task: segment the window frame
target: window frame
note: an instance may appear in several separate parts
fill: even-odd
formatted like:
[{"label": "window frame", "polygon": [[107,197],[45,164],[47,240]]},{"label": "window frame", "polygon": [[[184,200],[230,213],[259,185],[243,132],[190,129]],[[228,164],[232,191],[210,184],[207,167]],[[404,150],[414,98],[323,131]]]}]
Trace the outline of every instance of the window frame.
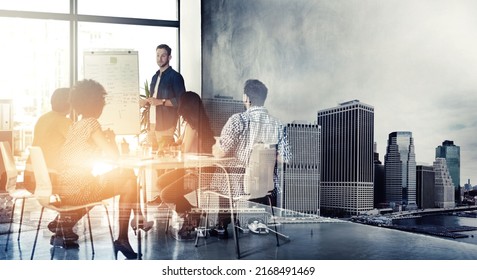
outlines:
[{"label": "window frame", "polygon": [[[163,20],[140,18],[118,17],[78,14],[77,11],[78,0],[70,0],[70,11],[68,14],[64,13],[52,13],[44,12],[24,11],[4,10],[0,9],[0,17],[24,18],[29,19],[38,19],[55,20],[68,21],[70,25],[70,29],[69,33],[70,37],[70,69],[73,69],[70,73],[70,85],[72,85],[78,80],[78,63],[77,58],[79,54],[78,51],[78,22],[102,23],[145,26],[164,27],[178,28],[178,36],[177,40],[179,49],[180,49],[180,0],[177,1],[178,20]],[[177,60],[180,68],[180,54],[178,51]]]}]

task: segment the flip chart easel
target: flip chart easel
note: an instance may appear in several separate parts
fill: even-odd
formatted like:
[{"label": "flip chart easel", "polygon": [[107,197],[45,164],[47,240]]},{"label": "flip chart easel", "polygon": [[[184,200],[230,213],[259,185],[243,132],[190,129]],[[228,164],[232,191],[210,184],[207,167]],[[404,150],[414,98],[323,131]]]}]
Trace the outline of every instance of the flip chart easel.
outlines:
[{"label": "flip chart easel", "polygon": [[99,121],[103,129],[111,129],[118,135],[138,135],[140,132],[139,83],[138,62],[138,51],[86,51],[84,54],[84,75],[85,79],[92,79],[102,84],[107,93],[106,98],[106,104]]}]

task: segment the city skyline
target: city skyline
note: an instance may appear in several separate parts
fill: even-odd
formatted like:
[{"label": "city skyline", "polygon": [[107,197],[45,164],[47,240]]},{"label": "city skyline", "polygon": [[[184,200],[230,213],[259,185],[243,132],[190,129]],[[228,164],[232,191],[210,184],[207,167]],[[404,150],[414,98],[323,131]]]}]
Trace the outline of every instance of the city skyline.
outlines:
[{"label": "city skyline", "polygon": [[[204,102],[209,112],[211,123],[215,124],[216,136],[220,135],[221,126],[225,123],[225,119],[223,119],[223,114],[218,109],[213,106],[209,105],[209,103],[225,104],[228,103],[230,107],[231,105],[235,108],[233,110],[231,106],[226,114],[226,116],[246,110],[241,105],[243,101],[234,99],[232,96],[217,96],[213,98],[204,98]],[[311,125],[312,126],[317,125],[317,120],[295,120],[291,122],[284,122],[284,124],[292,125],[295,124]],[[433,166],[434,162],[437,157],[436,155],[431,163],[425,162],[420,162],[416,160],[416,165]],[[452,140],[443,140],[442,143],[434,147],[434,151],[441,148],[441,144],[444,145],[444,143],[450,143],[455,146]],[[340,105],[347,103],[361,103],[373,107],[373,106],[369,104],[365,104],[356,99],[343,102]],[[384,162],[386,154],[386,149],[383,153],[379,153],[379,160]],[[460,182],[462,188],[466,184],[467,180],[464,182]],[[326,108],[320,111],[326,110],[330,110],[336,107]],[[396,133],[396,131],[392,131],[390,133]],[[453,172],[460,172],[460,168],[459,170]],[[412,135],[412,131],[408,132]],[[472,185],[477,187],[477,184]],[[461,147],[457,146],[460,150]],[[387,139],[386,143],[389,141]]]},{"label": "city skyline", "polygon": [[[373,201],[375,207],[387,202],[392,208],[397,204],[408,210],[419,208],[448,207],[455,205],[454,201],[449,201],[449,185],[452,193],[454,187],[452,174],[459,174],[459,146],[454,145],[453,141],[446,140],[439,146],[435,148],[436,158],[432,166],[416,164],[412,132],[407,131],[396,131],[389,134],[383,168],[389,176],[385,176],[385,184],[379,185],[374,181],[372,188],[374,196],[367,201],[364,189],[355,193],[361,193],[361,199],[351,205],[362,204],[363,208],[357,211],[344,205],[328,203],[339,201],[335,198],[345,196],[350,200],[356,199],[352,193],[340,191],[340,187],[344,185],[340,180],[349,184],[348,191],[353,189],[355,181],[362,187],[366,185],[365,178],[369,170],[365,166],[373,166],[376,173],[377,155],[374,151],[374,126],[373,107],[358,100],[353,100],[317,112],[317,124],[305,123],[286,123],[292,157],[290,162],[285,166],[281,185],[282,192],[279,207],[306,213],[321,212],[322,207],[327,211],[334,208],[348,212],[357,213],[371,209],[365,209],[368,202]],[[212,123],[218,124],[217,131],[221,130],[221,125],[233,114],[243,111],[242,102],[226,95],[210,99],[203,98]],[[424,180],[424,171],[432,173],[432,183],[428,178]],[[313,189],[318,182],[325,191]],[[384,191],[386,199],[374,197]],[[319,168],[322,159],[324,169]],[[324,151],[323,158],[319,158],[322,150]],[[355,167],[353,162],[360,162]],[[325,132],[321,138],[321,130]],[[328,189],[333,185],[333,191]],[[456,197],[456,201],[463,201]],[[319,199],[310,199],[315,196]],[[385,186],[383,190],[377,189]]]},{"label": "city skyline", "polygon": [[203,17],[203,92],[228,95],[240,100],[244,81],[249,78],[258,78],[269,87],[269,96],[265,105],[273,115],[288,123],[298,120],[305,120],[314,123],[317,111],[337,106],[341,102],[357,99],[375,108],[375,140],[381,161],[385,153],[387,136],[394,131],[409,131],[413,133],[417,164],[432,165],[435,159],[435,148],[448,139],[461,147],[461,186],[470,179],[472,185],[477,185],[477,141],[474,134],[477,129],[477,114],[473,108],[477,102],[477,80],[473,75],[477,70],[477,42],[474,35],[477,25],[473,11],[477,11],[477,2],[468,0],[379,1],[375,0],[355,1],[282,1],[260,0],[245,4],[240,1],[226,1],[220,5],[214,6],[215,1],[203,3],[214,11]]}]

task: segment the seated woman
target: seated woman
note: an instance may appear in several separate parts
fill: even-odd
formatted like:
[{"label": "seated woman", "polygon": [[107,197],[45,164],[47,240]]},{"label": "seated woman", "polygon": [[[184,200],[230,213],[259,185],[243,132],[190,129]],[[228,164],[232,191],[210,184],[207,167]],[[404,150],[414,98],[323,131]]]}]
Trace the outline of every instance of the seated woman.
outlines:
[{"label": "seated woman", "polygon": [[[188,91],[183,94],[179,102],[178,112],[184,121],[182,132],[177,141],[182,153],[206,153],[210,154],[212,151],[212,146],[215,142],[208,118],[205,112],[203,104],[199,95],[194,92]],[[158,185],[160,190],[162,190],[160,195],[161,199],[164,203],[175,205],[175,210],[181,219],[187,219],[192,206],[185,196],[190,191],[184,188],[184,181],[187,171],[186,169],[176,169],[163,174],[158,179]],[[179,232],[179,238],[186,239],[190,237],[191,228],[187,228],[186,223],[183,223],[183,227]]]},{"label": "seated woman", "polygon": [[[53,190],[61,197],[61,203],[76,205],[99,201],[119,195],[119,234],[118,239],[114,241],[114,249],[116,257],[118,250],[122,252],[127,259],[134,259],[138,257],[128,241],[128,229],[131,212],[134,212],[134,219],[139,219],[140,228],[147,230],[152,227],[153,222],[146,223],[142,213],[137,211],[137,191],[136,178],[133,170],[117,168],[98,176],[94,176],[92,172],[95,161],[101,158],[115,159],[119,158],[119,151],[115,141],[115,135],[111,130],[103,131],[98,120],[104,108],[106,91],[102,85],[93,80],[79,81],[72,89],[70,99],[71,105],[80,119],[75,122],[67,134],[65,143],[60,151],[60,163],[57,187]],[[85,212],[85,210],[75,216],[64,225],[72,228]],[[131,225],[136,225],[136,221],[132,220]]]}]

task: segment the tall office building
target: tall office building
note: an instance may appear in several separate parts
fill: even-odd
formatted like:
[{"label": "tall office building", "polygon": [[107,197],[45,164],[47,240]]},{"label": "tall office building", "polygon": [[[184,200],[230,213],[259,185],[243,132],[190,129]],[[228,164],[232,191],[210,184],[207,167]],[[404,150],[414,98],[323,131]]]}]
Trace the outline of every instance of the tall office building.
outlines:
[{"label": "tall office building", "polygon": [[203,103],[209,119],[211,126],[213,132],[215,136],[219,136],[223,127],[231,115],[238,113],[245,111],[244,104],[242,100],[235,100],[229,96],[225,96],[217,95],[212,98],[203,98]]},{"label": "tall office building", "polygon": [[305,213],[316,214],[320,214],[320,178],[321,130],[320,125],[289,123],[286,128],[290,145],[291,158],[289,162],[283,166],[281,191],[279,198],[278,206],[284,209]]},{"label": "tall office building", "polygon": [[416,200],[418,208],[422,209],[431,208],[435,208],[435,178],[434,167],[432,166],[416,165]]},{"label": "tall office building", "polygon": [[385,175],[384,166],[380,160],[379,158],[379,154],[377,151],[376,142],[374,145],[374,173],[375,171],[374,180],[374,207],[377,208],[382,208],[385,203]]},{"label": "tall office building", "polygon": [[[223,127],[227,121],[233,114],[238,113],[245,111],[245,109],[243,101],[235,100],[229,96],[225,96],[217,95],[212,98],[204,98],[202,99],[204,106],[206,112],[210,122],[211,128],[215,136],[219,136]],[[211,143],[212,146],[215,143]]]},{"label": "tall office building", "polygon": [[434,163],[435,177],[435,206],[441,208],[450,208],[455,206],[454,195],[454,190],[455,188],[451,178],[450,173],[447,167],[446,159],[442,158],[436,158]]},{"label": "tall office building", "polygon": [[436,158],[445,158],[447,166],[455,188],[455,201],[458,202],[462,201],[460,191],[460,147],[455,145],[453,141],[445,140],[442,144],[436,148]]},{"label": "tall office building", "polygon": [[321,190],[321,199],[320,204],[322,213],[334,215],[349,214],[356,214],[373,209],[374,156],[373,152],[374,134],[374,108],[357,100],[340,103],[337,107],[318,111],[317,122],[321,127],[322,133]]},{"label": "tall office building", "polygon": [[407,209],[413,209],[417,208],[416,201],[416,164],[413,140],[411,132],[403,131],[389,133],[389,135],[385,158],[385,173],[386,195],[386,202],[392,205],[399,205]]},{"label": "tall office building", "polygon": [[472,190],[472,186],[469,178],[468,181],[465,185],[464,183],[464,191],[468,192],[468,191]]}]

